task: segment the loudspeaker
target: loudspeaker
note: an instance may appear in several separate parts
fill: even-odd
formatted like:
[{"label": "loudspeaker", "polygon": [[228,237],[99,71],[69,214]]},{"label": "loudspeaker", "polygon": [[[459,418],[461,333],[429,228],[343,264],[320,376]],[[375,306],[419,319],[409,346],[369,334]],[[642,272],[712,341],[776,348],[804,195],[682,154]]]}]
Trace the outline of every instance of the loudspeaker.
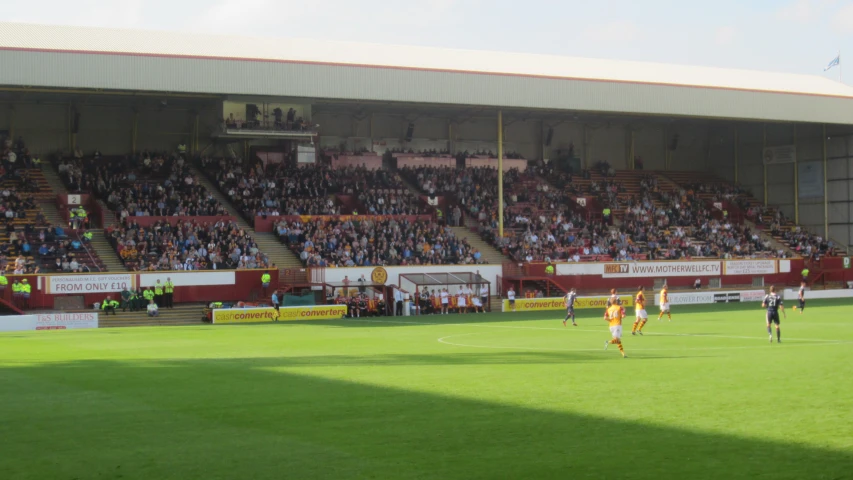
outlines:
[{"label": "loudspeaker", "polygon": [[675,136],[674,134],[672,141],[671,140],[670,150],[675,151],[677,148],[679,140],[679,136],[677,133]]},{"label": "loudspeaker", "polygon": [[413,137],[414,129],[415,126],[414,123],[409,123],[407,130],[406,137],[406,141],[411,141]]},{"label": "loudspeaker", "polygon": [[549,128],[546,135],[545,142],[545,146],[550,146],[552,141],[553,135],[553,128]]}]

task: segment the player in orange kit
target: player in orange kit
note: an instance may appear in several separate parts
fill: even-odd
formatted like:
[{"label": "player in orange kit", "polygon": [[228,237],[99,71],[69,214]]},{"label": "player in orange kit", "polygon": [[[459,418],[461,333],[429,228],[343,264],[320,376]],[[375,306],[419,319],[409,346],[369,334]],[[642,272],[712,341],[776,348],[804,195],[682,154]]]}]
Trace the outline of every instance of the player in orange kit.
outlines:
[{"label": "player in orange kit", "polygon": [[669,321],[671,321],[671,317],[669,300],[668,295],[668,285],[665,283],[662,288],[660,295],[660,311],[659,315],[658,320],[661,320],[665,312],[668,317]]},{"label": "player in orange kit", "polygon": [[645,309],[645,304],[646,302],[644,294],[644,287],[640,285],[635,300],[635,307],[636,317],[632,327],[632,335],[636,335],[638,333],[642,336],[642,329],[647,321],[647,313]]},{"label": "player in orange kit", "polygon": [[624,309],[618,304],[608,301],[607,308],[605,313],[604,320],[608,322],[612,338],[611,340],[605,342],[605,349],[606,351],[610,344],[616,344],[618,347],[623,358],[627,358],[621,341],[622,333],[622,321],[624,314]]}]

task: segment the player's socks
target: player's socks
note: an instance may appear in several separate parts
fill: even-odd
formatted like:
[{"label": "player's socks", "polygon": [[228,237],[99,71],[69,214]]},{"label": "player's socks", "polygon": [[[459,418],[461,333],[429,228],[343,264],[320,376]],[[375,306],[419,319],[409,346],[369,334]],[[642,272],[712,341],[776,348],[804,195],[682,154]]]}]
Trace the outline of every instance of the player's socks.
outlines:
[{"label": "player's socks", "polygon": [[638,332],[641,333],[644,326],[647,322],[648,321],[644,319],[642,320],[641,320],[638,328]]},{"label": "player's socks", "polygon": [[781,343],[781,330],[779,329],[776,330],[777,338],[777,343]]},{"label": "player's socks", "polygon": [[632,334],[633,334],[638,330],[639,320],[637,320],[633,323],[632,328]]},{"label": "player's socks", "polygon": [[617,345],[621,354],[624,356],[625,356],[625,354],[623,346],[621,342],[617,340]]},{"label": "player's socks", "polygon": [[767,328],[767,333],[772,335],[772,329],[770,325],[768,325]]}]

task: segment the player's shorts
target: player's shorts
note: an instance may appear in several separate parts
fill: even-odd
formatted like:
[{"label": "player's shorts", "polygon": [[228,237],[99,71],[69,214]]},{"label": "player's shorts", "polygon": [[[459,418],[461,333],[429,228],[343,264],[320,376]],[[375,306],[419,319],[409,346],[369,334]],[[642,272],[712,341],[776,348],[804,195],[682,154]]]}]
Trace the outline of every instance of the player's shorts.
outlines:
[{"label": "player's shorts", "polygon": [[611,334],[613,339],[621,339],[622,335],[622,327],[621,325],[617,325],[615,326],[611,326],[610,329]]},{"label": "player's shorts", "polygon": [[473,306],[478,307],[482,307],[482,303],[479,298],[476,298],[476,297],[472,299]]},{"label": "player's shorts", "polygon": [[574,313],[574,306],[568,306],[567,308],[566,306],[567,312],[568,314],[573,315]]},{"label": "player's shorts", "polygon": [[509,305],[514,306],[515,304],[515,300],[513,299],[509,299]]},{"label": "player's shorts", "polygon": [[459,301],[461,302],[458,302],[458,307],[462,308],[466,308],[467,306],[467,302],[463,301]]},{"label": "player's shorts", "polygon": [[799,300],[798,302],[798,306],[801,310],[802,309],[805,307],[806,301],[804,300]]},{"label": "player's shorts", "polygon": [[636,312],[636,317],[638,318],[647,319],[648,317],[647,313],[645,309],[638,309]]},{"label": "player's shorts", "polygon": [[660,308],[662,312],[669,312],[670,310],[670,305],[668,301],[667,303],[661,304]]},{"label": "player's shorts", "polygon": [[768,311],[766,317],[767,315],[767,323],[773,323],[777,325],[778,325],[780,324],[780,320],[778,312],[770,312]]}]

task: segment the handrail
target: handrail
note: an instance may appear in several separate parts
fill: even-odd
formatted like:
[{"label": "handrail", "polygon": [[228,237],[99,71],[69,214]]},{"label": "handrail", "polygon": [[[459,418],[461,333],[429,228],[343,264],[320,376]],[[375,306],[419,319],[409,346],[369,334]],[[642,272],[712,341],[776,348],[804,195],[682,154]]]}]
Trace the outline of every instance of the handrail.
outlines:
[{"label": "handrail", "polygon": [[103,271],[98,263],[92,255],[82,238],[80,236],[79,229],[75,233],[77,238],[80,242],[83,248],[86,252],[95,267],[96,267],[99,273]]}]

